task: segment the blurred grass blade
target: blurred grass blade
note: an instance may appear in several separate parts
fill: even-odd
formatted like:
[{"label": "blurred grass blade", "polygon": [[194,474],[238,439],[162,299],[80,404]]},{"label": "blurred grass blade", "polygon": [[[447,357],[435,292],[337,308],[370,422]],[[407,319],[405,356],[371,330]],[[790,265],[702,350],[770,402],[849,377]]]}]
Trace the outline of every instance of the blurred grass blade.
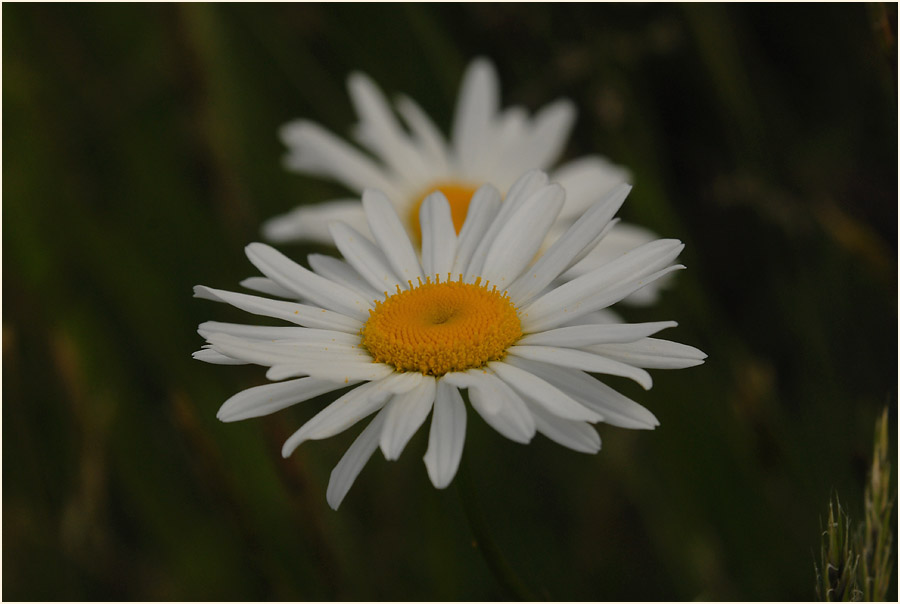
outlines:
[{"label": "blurred grass blade", "polygon": [[862,538],[862,555],[860,559],[860,572],[866,601],[885,601],[891,579],[893,542],[894,537],[891,522],[895,500],[891,488],[891,467],[888,455],[888,411],[886,407],[876,423],[873,461],[865,494],[865,521]]},{"label": "blurred grass blade", "polygon": [[891,489],[891,467],[888,456],[888,412],[885,408],[876,423],[872,466],[864,496],[865,518],[864,523],[854,528],[848,515],[841,505],[837,493],[830,504],[827,525],[822,533],[820,565],[816,565],[817,584],[816,589],[817,598],[821,601],[885,601],[891,581],[891,568],[893,540],[892,521],[894,498]]},{"label": "blurred grass blade", "polygon": [[835,492],[829,507],[827,524],[822,533],[822,540],[820,562],[821,566],[816,566],[817,579],[816,592],[818,600],[827,602],[846,601],[861,601],[861,594],[857,584],[857,571],[859,556],[851,547],[850,530],[850,518],[841,506],[839,498]]}]

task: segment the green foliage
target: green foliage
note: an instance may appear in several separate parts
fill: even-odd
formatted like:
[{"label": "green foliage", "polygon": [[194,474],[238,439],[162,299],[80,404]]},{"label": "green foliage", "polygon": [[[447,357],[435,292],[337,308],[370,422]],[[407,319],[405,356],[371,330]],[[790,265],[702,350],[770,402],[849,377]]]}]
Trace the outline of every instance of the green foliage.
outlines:
[{"label": "green foliage", "polygon": [[873,459],[864,500],[865,515],[864,522],[854,526],[848,514],[841,505],[837,493],[830,503],[827,524],[822,534],[820,565],[816,566],[816,594],[819,601],[885,601],[892,577],[892,549],[894,534],[891,521],[896,494],[891,489],[891,467],[889,461],[888,413],[886,407],[876,423]]},{"label": "green foliage", "polygon": [[835,495],[833,501],[829,503],[829,510],[827,524],[822,534],[821,567],[816,567],[817,580],[816,591],[819,600],[828,602],[843,601],[862,601],[863,593],[859,587],[858,574],[859,555],[858,550],[854,550],[850,532],[851,523],[849,517],[840,504],[839,498]]},{"label": "green foliage", "polygon": [[865,521],[860,530],[862,534],[858,540],[862,544],[859,568],[860,579],[866,601],[885,601],[889,590],[893,572],[892,566],[894,533],[892,520],[896,495],[896,488],[892,489],[892,474],[889,454],[888,413],[886,407],[876,424],[874,444],[873,461],[864,498]]}]

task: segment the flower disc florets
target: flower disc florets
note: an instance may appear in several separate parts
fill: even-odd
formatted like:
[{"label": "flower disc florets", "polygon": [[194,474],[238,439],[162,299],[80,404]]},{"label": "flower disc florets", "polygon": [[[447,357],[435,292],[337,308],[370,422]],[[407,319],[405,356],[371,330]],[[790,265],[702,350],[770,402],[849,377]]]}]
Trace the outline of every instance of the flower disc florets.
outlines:
[{"label": "flower disc florets", "polygon": [[473,284],[460,281],[432,282],[430,278],[415,287],[390,296],[383,302],[377,301],[361,333],[363,346],[376,361],[388,364],[400,371],[418,372],[433,376],[480,367],[504,357],[507,349],[522,336],[521,325],[515,307],[506,293],[483,284],[479,278]]}]

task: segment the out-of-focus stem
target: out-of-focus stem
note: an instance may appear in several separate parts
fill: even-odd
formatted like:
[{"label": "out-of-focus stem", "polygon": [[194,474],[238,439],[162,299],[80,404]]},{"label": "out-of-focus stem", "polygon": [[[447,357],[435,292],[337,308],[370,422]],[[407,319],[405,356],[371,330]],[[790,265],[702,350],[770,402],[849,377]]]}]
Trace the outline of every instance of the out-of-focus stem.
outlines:
[{"label": "out-of-focus stem", "polygon": [[511,597],[521,601],[533,601],[538,600],[524,584],[512,568],[492,537],[482,512],[468,469],[468,465],[464,455],[456,479],[457,490],[474,539],[473,545],[479,549],[483,556],[493,575]]}]

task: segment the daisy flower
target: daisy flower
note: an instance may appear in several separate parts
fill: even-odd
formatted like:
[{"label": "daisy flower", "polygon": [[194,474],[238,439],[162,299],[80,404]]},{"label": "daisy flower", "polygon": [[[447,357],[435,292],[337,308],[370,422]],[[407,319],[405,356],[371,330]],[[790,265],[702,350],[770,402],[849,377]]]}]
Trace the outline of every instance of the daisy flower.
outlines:
[{"label": "daisy flower", "polygon": [[223,404],[217,416],[227,422],[265,415],[335,390],[352,387],[307,422],[283,444],[285,458],[304,441],[328,438],[375,414],[333,470],[325,498],[336,510],[366,462],[378,447],[389,461],[398,458],[409,440],[431,414],[429,440],[424,462],[434,487],[447,487],[456,473],[465,440],[467,412],[462,391],[466,389],[472,409],[503,437],[527,444],[537,432],[577,452],[596,453],[601,441],[592,424],[600,421],[625,428],[652,429],[659,423],[651,412],[590,375],[596,373],[627,377],[649,389],[652,383],[647,368],[684,368],[702,363],[705,355],[695,348],[649,336],[676,323],[601,324],[590,322],[591,313],[609,306],[682,266],[672,264],[684,246],[677,240],[658,240],[645,244],[562,285],[551,287],[559,275],[581,260],[606,234],[630,187],[621,184],[593,205],[544,254],[537,254],[564,205],[565,191],[535,170],[514,182],[502,204],[499,190],[488,184],[477,189],[459,234],[454,227],[451,205],[441,191],[430,194],[421,206],[422,254],[417,254],[400,217],[385,194],[369,188],[361,199],[372,241],[347,223],[332,223],[330,230],[344,259],[311,254],[310,271],[263,243],[252,243],[245,249],[250,262],[265,275],[244,282],[254,289],[285,298],[281,300],[196,286],[195,296],[227,303],[248,312],[285,321],[292,326],[264,326],[206,322],[198,328],[207,343],[194,357],[213,364],[263,364],[272,383],[241,391]]},{"label": "daisy flower", "polygon": [[[288,148],[285,165],[290,170],[334,179],[359,195],[366,188],[377,188],[389,197],[414,243],[420,239],[419,210],[427,194],[439,189],[449,201],[455,229],[459,234],[473,194],[482,184],[491,183],[505,196],[514,180],[529,169],[549,170],[558,161],[577,115],[573,103],[564,99],[556,100],[532,116],[522,107],[499,108],[499,80],[491,62],[478,58],[470,64],[463,77],[449,143],[426,113],[411,99],[401,95],[395,104],[404,128],[378,86],[365,74],[355,73],[348,78],[349,95],[360,120],[355,129],[355,138],[371,155],[364,153],[310,120],[297,120],[284,125],[280,136]],[[567,190],[566,201],[546,241],[552,244],[589,205],[629,177],[626,170],[595,154],[577,159],[556,167],[550,176]],[[342,220],[367,235],[365,214],[356,197],[301,207],[263,224],[263,236],[272,242],[309,241],[332,243],[328,225],[332,220]],[[575,277],[627,251],[656,238],[650,231],[633,225],[618,224],[583,264],[572,268],[567,278]],[[657,286],[642,289],[627,301],[633,304],[649,304],[656,300]]]}]

